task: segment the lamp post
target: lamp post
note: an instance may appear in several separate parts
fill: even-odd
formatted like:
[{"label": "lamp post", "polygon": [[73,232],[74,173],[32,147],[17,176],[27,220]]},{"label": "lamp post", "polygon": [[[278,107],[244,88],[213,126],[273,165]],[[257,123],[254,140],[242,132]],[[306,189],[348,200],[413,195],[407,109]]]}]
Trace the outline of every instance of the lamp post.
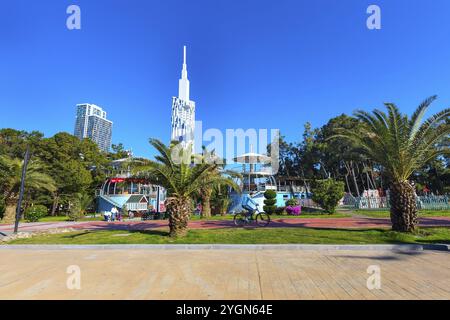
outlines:
[{"label": "lamp post", "polygon": [[30,149],[28,145],[25,154],[24,163],[22,169],[21,185],[20,186],[19,198],[16,210],[16,216],[14,229],[14,233],[17,233],[18,231],[19,222],[21,217],[21,209],[24,192],[26,175],[27,168],[30,156]]},{"label": "lamp post", "polygon": [[157,206],[156,211],[159,216],[160,212],[160,187],[158,184],[157,189],[157,195],[156,204],[157,202],[156,206],[156,208]]}]

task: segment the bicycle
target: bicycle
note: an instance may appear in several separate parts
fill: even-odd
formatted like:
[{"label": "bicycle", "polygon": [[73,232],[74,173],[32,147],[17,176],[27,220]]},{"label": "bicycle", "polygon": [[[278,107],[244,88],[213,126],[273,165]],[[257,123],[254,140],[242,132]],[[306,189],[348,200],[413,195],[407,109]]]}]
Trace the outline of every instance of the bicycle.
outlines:
[{"label": "bicycle", "polygon": [[239,213],[235,214],[234,219],[234,224],[237,226],[241,227],[245,225],[247,225],[254,221],[258,226],[262,227],[266,227],[270,222],[270,216],[266,213],[262,211],[259,210],[259,205],[256,205],[256,210],[251,212],[243,213]]}]

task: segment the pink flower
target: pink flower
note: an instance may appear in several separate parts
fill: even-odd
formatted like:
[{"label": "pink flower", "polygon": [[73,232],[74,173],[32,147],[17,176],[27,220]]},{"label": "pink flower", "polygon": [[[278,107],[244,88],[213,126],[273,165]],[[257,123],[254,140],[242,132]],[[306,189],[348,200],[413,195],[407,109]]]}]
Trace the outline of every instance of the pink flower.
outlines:
[{"label": "pink flower", "polygon": [[287,207],[286,208],[286,212],[290,215],[299,216],[301,213],[301,206],[289,206]]}]

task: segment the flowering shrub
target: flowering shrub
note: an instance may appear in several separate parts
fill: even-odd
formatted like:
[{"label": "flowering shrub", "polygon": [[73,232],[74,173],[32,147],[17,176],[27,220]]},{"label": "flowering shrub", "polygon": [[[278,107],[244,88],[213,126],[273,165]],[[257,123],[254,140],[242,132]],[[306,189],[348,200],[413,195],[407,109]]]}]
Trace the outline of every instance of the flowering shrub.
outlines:
[{"label": "flowering shrub", "polygon": [[48,211],[46,207],[42,205],[36,205],[26,209],[25,213],[25,217],[26,221],[31,222],[37,222],[42,218],[46,216]]},{"label": "flowering shrub", "polygon": [[288,215],[299,216],[301,213],[301,206],[288,206],[287,208],[286,206],[286,211]]}]

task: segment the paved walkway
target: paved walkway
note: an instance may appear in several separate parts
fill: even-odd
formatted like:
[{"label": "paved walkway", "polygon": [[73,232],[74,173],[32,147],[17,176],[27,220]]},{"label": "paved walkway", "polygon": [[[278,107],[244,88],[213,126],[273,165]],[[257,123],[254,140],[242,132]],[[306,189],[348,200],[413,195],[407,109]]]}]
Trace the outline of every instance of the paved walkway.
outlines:
[{"label": "paved walkway", "polygon": [[[86,249],[46,250],[38,249],[0,250],[0,299],[390,299],[450,299],[450,254],[443,252],[425,251],[421,252],[397,253],[391,251],[275,250],[144,250],[128,249],[100,250]],[[381,289],[368,290],[367,283],[369,266],[378,266],[380,271]],[[66,273],[69,266],[80,271],[80,289],[68,289],[67,283],[74,275]]]},{"label": "paved walkway", "polygon": [[[277,219],[272,221],[269,227],[298,227],[343,229],[350,228],[391,228],[391,223],[389,219],[380,218],[358,217],[350,217],[348,218],[298,218]],[[19,231],[29,232],[60,228],[69,228],[91,230],[145,230],[166,227],[168,223],[167,220],[157,220],[153,221],[129,221],[108,223],[102,221],[80,222],[53,222],[31,223],[24,223],[20,224]],[[212,220],[208,221],[202,220],[195,220],[189,222],[189,227],[194,229],[231,228],[235,228],[233,221],[229,220],[222,221],[218,220]],[[428,218],[419,218],[420,226],[432,227],[433,226],[441,226],[450,227],[450,217],[433,217]],[[11,233],[13,230],[13,225],[0,225],[0,233]]]}]

